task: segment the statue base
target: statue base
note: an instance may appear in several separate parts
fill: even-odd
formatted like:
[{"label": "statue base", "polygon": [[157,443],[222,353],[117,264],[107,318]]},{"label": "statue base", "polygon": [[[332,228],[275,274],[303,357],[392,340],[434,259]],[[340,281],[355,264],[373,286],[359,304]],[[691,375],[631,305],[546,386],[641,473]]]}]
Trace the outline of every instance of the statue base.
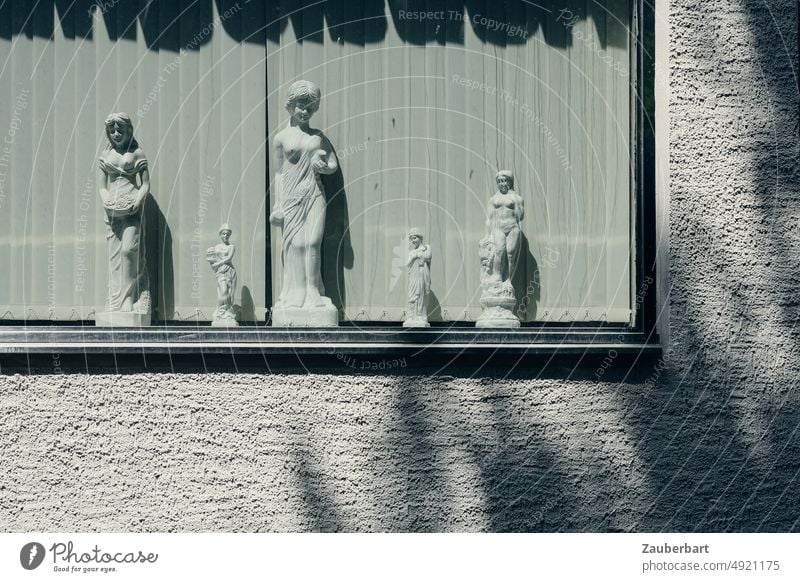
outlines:
[{"label": "statue base", "polygon": [[476,328],[518,328],[521,326],[519,318],[514,314],[512,310],[516,302],[511,284],[507,282],[501,284],[497,284],[492,282],[483,287],[490,293],[484,293],[480,300],[483,310],[480,316],[476,321]]},{"label": "statue base", "polygon": [[238,327],[238,322],[234,319],[214,319],[211,324],[212,327]]},{"label": "statue base", "polygon": [[476,328],[518,328],[521,326],[519,318],[508,308],[500,306],[485,308],[476,322]]},{"label": "statue base", "polygon": [[425,319],[419,318],[414,319],[409,319],[403,322],[403,328],[426,328],[430,327],[430,323]]},{"label": "statue base", "polygon": [[323,306],[311,307],[283,307],[279,305],[274,306],[272,310],[272,327],[338,327],[338,311],[332,304]]},{"label": "statue base", "polygon": [[146,327],[151,325],[151,315],[148,313],[144,313],[117,311],[108,311],[106,312],[97,312],[95,318],[95,325],[98,327]]}]

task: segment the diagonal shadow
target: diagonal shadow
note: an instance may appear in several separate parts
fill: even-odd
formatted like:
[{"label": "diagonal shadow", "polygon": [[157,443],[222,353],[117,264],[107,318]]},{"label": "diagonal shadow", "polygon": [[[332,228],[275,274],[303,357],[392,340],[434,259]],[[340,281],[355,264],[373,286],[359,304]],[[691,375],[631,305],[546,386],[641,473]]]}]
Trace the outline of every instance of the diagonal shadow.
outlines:
[{"label": "diagonal shadow", "polygon": [[[666,370],[636,394],[620,394],[620,401],[632,420],[630,429],[649,468],[648,477],[656,493],[639,524],[639,530],[700,531],[797,531],[800,525],[800,410],[796,390],[800,376],[798,330],[800,240],[793,233],[791,208],[796,206],[798,187],[797,3],[792,0],[772,2],[740,0],[745,28],[756,49],[752,62],[730,66],[719,57],[731,50],[731,41],[742,29],[717,37],[688,12],[678,11],[677,29],[683,29],[701,68],[674,64],[673,83],[691,83],[711,61],[721,74],[704,75],[704,108],[699,108],[679,97],[672,106],[686,129],[673,156],[678,170],[672,178],[671,344]],[[704,146],[691,162],[680,157],[694,141]],[[691,114],[701,115],[706,124],[694,124]],[[726,215],[725,220],[712,220],[715,211]],[[721,125],[729,127],[727,132],[708,131]]]}]

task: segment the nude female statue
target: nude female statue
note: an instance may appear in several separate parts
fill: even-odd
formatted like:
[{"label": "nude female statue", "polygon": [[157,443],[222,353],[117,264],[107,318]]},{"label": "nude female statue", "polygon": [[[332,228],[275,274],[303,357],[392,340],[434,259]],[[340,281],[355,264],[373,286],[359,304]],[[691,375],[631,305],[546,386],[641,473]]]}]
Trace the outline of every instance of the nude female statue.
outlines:
[{"label": "nude female statue", "polygon": [[511,280],[517,264],[520,236],[520,223],[524,216],[524,200],[515,192],[513,174],[507,170],[501,170],[496,176],[497,190],[490,199],[487,208],[487,219],[486,224],[489,236],[494,246],[494,254],[490,277],[496,281],[504,281]]},{"label": "nude female statue", "polygon": [[289,87],[286,106],[291,118],[288,126],[276,135],[274,143],[276,165],[275,184],[275,203],[270,218],[271,224],[282,228],[282,249],[283,279],[279,298],[273,309],[273,323],[277,325],[293,325],[292,321],[282,319],[287,308],[313,309],[318,307],[335,309],[325,293],[321,278],[320,254],[325,222],[326,201],[320,175],[336,173],[339,164],[330,143],[321,131],[309,127],[310,119],[320,106],[321,91],[313,82],[297,81]]},{"label": "nude female statue", "polygon": [[150,189],[148,163],[144,153],[134,137],[131,118],[123,113],[113,113],[105,121],[105,128],[108,144],[99,159],[99,191],[105,212],[106,235],[109,261],[109,282],[106,308],[108,312],[125,312],[149,315],[151,307],[149,284],[144,252],[144,203]]},{"label": "nude female statue", "polygon": [[217,306],[214,312],[212,326],[237,326],[236,316],[233,304],[235,297],[237,282],[237,275],[236,270],[232,263],[232,259],[235,253],[235,246],[229,242],[233,230],[225,223],[218,229],[221,242],[207,249],[207,259],[217,279]]},{"label": "nude female statue", "polygon": [[497,191],[491,196],[487,206],[487,236],[479,242],[479,254],[481,262],[481,292],[480,303],[483,309],[481,315],[476,322],[476,327],[502,327],[515,328],[520,327],[520,320],[511,310],[516,302],[512,279],[518,263],[521,233],[520,223],[524,216],[524,200],[515,192],[513,173],[504,169],[496,174]]}]

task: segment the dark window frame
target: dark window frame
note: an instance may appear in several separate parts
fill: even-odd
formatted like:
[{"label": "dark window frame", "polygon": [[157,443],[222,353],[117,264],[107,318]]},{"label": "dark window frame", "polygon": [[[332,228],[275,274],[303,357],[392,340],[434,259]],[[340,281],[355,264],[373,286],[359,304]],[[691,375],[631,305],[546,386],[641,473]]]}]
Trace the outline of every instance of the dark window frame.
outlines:
[{"label": "dark window frame", "polygon": [[[0,357],[38,354],[91,355],[166,355],[283,356],[356,354],[361,356],[388,357],[439,354],[443,356],[504,354],[512,356],[537,355],[574,355],[618,353],[635,356],[659,353],[661,349],[657,328],[658,309],[656,291],[659,275],[656,268],[657,240],[655,174],[654,48],[655,22],[654,6],[641,0],[632,1],[631,29],[631,65],[635,78],[631,88],[633,125],[631,161],[633,185],[632,226],[635,238],[631,300],[636,315],[633,325],[600,323],[528,323],[517,329],[476,329],[473,324],[457,322],[433,323],[430,329],[403,329],[399,324],[389,325],[372,322],[342,322],[338,328],[273,328],[266,324],[243,325],[237,328],[213,328],[207,324],[188,325],[171,322],[156,322],[150,328],[134,329],[97,328],[91,321],[14,321],[0,324]],[[272,275],[268,257],[267,276]]]}]

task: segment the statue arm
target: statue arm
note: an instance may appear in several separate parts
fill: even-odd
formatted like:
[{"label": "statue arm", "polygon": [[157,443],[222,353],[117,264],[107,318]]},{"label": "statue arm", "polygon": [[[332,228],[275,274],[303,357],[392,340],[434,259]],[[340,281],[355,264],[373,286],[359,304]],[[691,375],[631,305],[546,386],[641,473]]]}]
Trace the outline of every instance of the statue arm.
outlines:
[{"label": "statue arm", "polygon": [[108,176],[105,170],[101,166],[98,171],[98,180],[100,197],[104,203],[108,200],[109,196],[108,187]]},{"label": "statue arm", "polygon": [[429,263],[432,257],[432,252],[431,247],[430,245],[426,245],[422,252],[422,257],[425,261]]},{"label": "statue arm", "polygon": [[515,206],[515,212],[518,222],[522,221],[524,217],[524,201],[521,196],[517,195],[517,202]]},{"label": "statue arm", "polygon": [[150,191],[150,187],[149,172],[147,168],[145,168],[140,171],[141,186],[140,186],[136,200],[134,204],[134,208],[139,209],[142,207],[143,203]]},{"label": "statue arm", "polygon": [[275,144],[274,148],[275,154],[276,169],[274,179],[274,197],[273,210],[270,216],[270,222],[275,226],[279,226],[283,224],[283,214],[282,210],[283,192],[283,187],[282,172],[284,161],[284,155],[282,143],[279,134],[275,140]]},{"label": "statue arm", "polygon": [[338,170],[338,160],[328,139],[322,134],[322,149],[326,152],[328,163],[327,161],[327,166],[321,169],[319,173],[328,175],[333,174]]},{"label": "statue arm", "polygon": [[[223,252],[217,255],[217,260],[211,263],[212,268],[216,270],[219,267],[225,264],[229,264],[233,267],[232,263],[232,259],[235,253],[235,245],[227,245],[227,246]],[[216,249],[217,248],[213,247],[208,251],[212,251],[212,248],[216,253]]]},{"label": "statue arm", "polygon": [[490,237],[492,234],[492,227],[493,217],[495,210],[490,198],[486,208],[487,216],[485,224],[487,231],[487,233]]},{"label": "statue arm", "polygon": [[275,160],[276,164],[275,179],[275,194],[276,192],[275,202],[280,203],[283,197],[282,194],[283,184],[281,179],[283,167],[285,159],[282,142],[279,136],[276,136],[275,147]]},{"label": "statue arm", "polygon": [[220,259],[220,264],[231,264],[232,259],[235,253],[235,245],[229,244],[226,248]]}]

